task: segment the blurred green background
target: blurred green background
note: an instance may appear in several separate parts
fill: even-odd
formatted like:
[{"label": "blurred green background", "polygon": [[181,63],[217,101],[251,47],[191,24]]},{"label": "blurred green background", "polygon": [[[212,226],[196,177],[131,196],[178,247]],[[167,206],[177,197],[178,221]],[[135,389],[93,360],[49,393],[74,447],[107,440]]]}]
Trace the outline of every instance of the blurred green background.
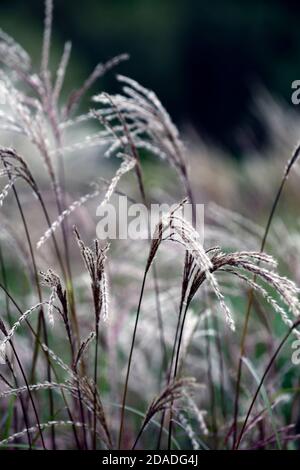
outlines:
[{"label": "blurred green background", "polygon": [[[120,72],[128,74],[156,91],[178,124],[191,125],[206,139],[224,147],[236,156],[242,155],[249,145],[260,148],[269,141],[265,129],[253,109],[253,97],[257,92],[257,87],[262,85],[275,96],[290,102],[292,80],[300,79],[300,2],[296,0],[140,0],[56,0],[55,7],[53,65],[58,61],[65,41],[71,39],[73,44],[72,60],[67,83],[70,87],[78,85],[97,62],[126,51],[132,56],[130,62],[119,67]],[[22,43],[37,62],[39,55],[43,23],[43,0],[0,0],[0,26]],[[113,72],[100,83],[109,91],[116,91],[116,85]],[[249,139],[241,138],[245,133],[249,135]]]}]

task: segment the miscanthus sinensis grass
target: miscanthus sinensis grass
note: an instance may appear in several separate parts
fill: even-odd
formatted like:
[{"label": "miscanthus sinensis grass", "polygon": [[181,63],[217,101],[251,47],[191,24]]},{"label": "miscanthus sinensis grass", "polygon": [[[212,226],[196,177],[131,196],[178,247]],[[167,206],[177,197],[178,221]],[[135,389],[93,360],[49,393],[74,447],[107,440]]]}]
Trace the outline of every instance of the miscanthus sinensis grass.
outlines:
[{"label": "miscanthus sinensis grass", "polygon": [[[278,391],[287,372],[293,376],[288,357],[275,371],[272,367],[292,333],[299,337],[299,287],[282,271],[282,265],[297,248],[296,238],[290,239],[283,223],[275,223],[275,232],[269,231],[290,172],[297,163],[299,148],[295,150],[285,169],[266,227],[231,210],[210,203],[205,247],[193,225],[182,217],[182,205],[196,202],[187,150],[173,121],[155,93],[129,77],[117,75],[121,93],[112,95],[101,90],[92,98],[90,110],[76,115],[82,98],[101,77],[129,58],[125,53],[96,66],[84,83],[62,100],[62,91],[71,53],[71,43],[67,41],[55,71],[50,68],[53,2],[46,0],[44,35],[39,69],[33,69],[30,55],[6,33],[0,31],[1,88],[0,131],[6,140],[15,135],[21,143],[17,150],[11,146],[0,146],[0,202],[1,210],[0,267],[1,310],[0,325],[1,382],[0,405],[5,423],[0,438],[1,448],[20,445],[47,449],[64,448],[95,449],[112,448],[267,448],[295,446],[297,436],[294,385],[282,396]],[[109,244],[91,237],[89,203],[107,204],[126,179],[126,195],[148,206],[153,198],[156,202],[164,188],[149,188],[141,155],[146,151],[181,183],[175,197],[168,193],[168,199],[178,204],[160,218],[150,242],[120,241]],[[99,164],[92,191],[71,195],[68,188],[73,176],[66,169],[66,159],[79,151],[85,163],[91,148],[97,149],[98,157],[119,158],[119,167],[109,181],[104,180]],[[67,136],[70,130],[83,127],[93,122],[92,131],[70,141]],[[43,164],[43,179],[32,162]],[[289,404],[289,422],[283,410],[283,404]],[[265,247],[272,248],[272,256],[265,253]],[[250,370],[241,369],[244,362]],[[28,210],[29,200],[34,210]]]}]

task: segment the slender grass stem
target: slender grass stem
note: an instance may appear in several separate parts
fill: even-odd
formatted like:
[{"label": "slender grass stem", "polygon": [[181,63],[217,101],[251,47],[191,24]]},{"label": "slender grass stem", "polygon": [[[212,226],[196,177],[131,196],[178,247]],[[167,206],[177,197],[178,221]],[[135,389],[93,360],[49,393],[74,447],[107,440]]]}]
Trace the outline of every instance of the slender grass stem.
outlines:
[{"label": "slender grass stem", "polygon": [[24,381],[27,389],[29,398],[32,405],[38,428],[43,448],[46,450],[45,441],[44,443],[43,433],[40,424],[40,422],[38,414],[35,403],[32,396],[26,376],[25,372],[22,365],[15,348],[13,342],[10,340],[9,342],[10,344],[19,367]]},{"label": "slender grass stem", "polygon": [[[42,304],[42,296],[35,257],[30,235],[29,230],[25,216],[17,191],[14,184],[12,186],[13,191],[23,224],[33,266],[36,287],[39,300]],[[41,315],[39,316],[38,327],[38,337],[42,323],[44,327],[44,339],[47,346],[48,344],[48,338],[46,325],[45,321],[43,308],[41,306]],[[38,344],[36,340],[35,344],[31,372],[31,377],[33,377],[36,364],[37,356]],[[54,416],[54,402],[52,390],[49,390],[49,402],[50,414],[52,420]],[[53,426],[51,427],[52,439],[52,445],[55,450],[56,445],[55,440],[55,427]],[[47,361],[47,374],[49,382],[51,382],[51,370]],[[4,165],[6,168],[6,164],[4,161]]]},{"label": "slender grass stem", "polygon": [[[26,428],[28,430],[29,427],[29,420],[27,412],[27,407],[25,404],[22,396],[19,396],[19,400],[20,402]],[[16,388],[20,387],[19,386],[19,383],[14,371],[14,368],[10,361],[7,358],[7,364],[13,377]],[[27,432],[27,436],[29,448],[31,451],[32,447],[32,442],[31,437],[29,431],[28,431]]]},{"label": "slender grass stem", "polygon": [[148,270],[146,270],[143,277],[142,285],[139,300],[136,317],[134,328],[128,361],[127,368],[126,376],[123,394],[121,411],[120,426],[119,430],[118,447],[119,451],[121,449],[123,432],[125,411],[128,388],[129,377],[131,368],[133,354],[135,343],[138,323],[140,315],[142,301],[145,287]]},{"label": "slender grass stem", "polygon": [[96,411],[97,403],[97,393],[98,371],[98,350],[99,332],[99,328],[97,320],[95,326],[96,330],[95,345],[95,349],[94,370],[94,403],[93,424],[93,430],[94,428],[93,437],[93,449],[96,450],[97,427],[97,415]]},{"label": "slender grass stem", "polygon": [[[21,315],[23,313],[20,307],[12,296],[7,289],[7,288],[0,283],[0,287],[5,293],[5,294],[9,299]],[[49,363],[54,375],[56,380],[57,380],[58,382],[59,378],[54,367],[53,366],[48,353],[42,348],[41,348],[46,358],[46,359]],[[72,414],[67,401],[63,390],[61,390],[62,395],[70,421],[74,421]],[[34,338],[38,341],[40,346],[42,346],[42,344],[37,334],[32,327],[27,319],[26,318],[25,322],[32,334]],[[72,426],[77,447],[79,449],[81,448],[78,437],[76,427],[77,426]],[[17,389],[19,386],[17,383],[16,385]]]},{"label": "slender grass stem", "polygon": [[281,350],[285,344],[287,340],[295,328],[297,328],[300,324],[300,320],[297,320],[288,331],[283,338],[276,349],[267,366],[253,397],[245,418],[239,435],[234,449],[238,450],[246,427],[251,413],[256,400],[258,396],[266,378],[276,359]]},{"label": "slender grass stem", "polygon": [[[235,446],[237,435],[237,424],[239,409],[239,403],[240,387],[243,363],[242,358],[245,352],[245,345],[248,329],[251,310],[254,298],[254,290],[252,287],[250,290],[245,319],[243,327],[240,348],[240,350],[235,395],[234,408],[233,433],[233,449]],[[286,167],[285,171],[278,189],[273,202],[264,233],[260,248],[260,252],[263,252],[265,247],[266,243],[274,216],[290,172],[293,166],[296,162],[300,153],[300,146],[298,146],[294,152]],[[253,279],[255,283],[257,278],[256,274]]]}]

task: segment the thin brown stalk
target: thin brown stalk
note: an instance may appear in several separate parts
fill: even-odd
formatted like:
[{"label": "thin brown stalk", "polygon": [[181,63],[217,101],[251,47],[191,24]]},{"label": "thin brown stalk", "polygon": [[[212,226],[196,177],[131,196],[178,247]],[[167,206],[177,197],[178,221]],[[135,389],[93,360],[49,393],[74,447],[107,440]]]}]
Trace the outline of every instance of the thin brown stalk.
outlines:
[{"label": "thin brown stalk", "polygon": [[20,370],[27,389],[29,398],[31,403],[37,423],[38,429],[43,447],[45,451],[47,449],[46,448],[43,436],[42,430],[40,426],[40,423],[38,414],[34,400],[30,390],[26,375],[22,365],[15,348],[13,343],[11,339],[9,342],[13,351],[15,357]]},{"label": "thin brown stalk", "polygon": [[[58,376],[55,369],[52,364],[50,357],[47,351],[45,351],[39,338],[37,334],[32,327],[28,320],[26,318],[25,322],[33,336],[38,342],[46,358],[46,359],[50,364],[52,370],[54,374],[56,380],[58,381]],[[7,288],[0,283],[0,287],[21,315],[23,313],[20,307],[12,296],[7,289]],[[63,390],[61,390],[61,391],[66,408],[69,417],[71,421],[73,421],[73,417],[67,401]],[[73,429],[75,440],[77,444],[77,447],[79,450],[80,446],[79,440],[77,434],[76,427],[73,427]],[[20,386],[16,384],[17,389]]]},{"label": "thin brown stalk", "polygon": [[[142,200],[145,206],[149,208],[149,205],[146,194],[142,171],[139,154],[132,138],[125,119],[123,118],[122,114],[110,96],[107,95],[108,99],[116,111],[118,117],[123,127],[129,146],[132,156],[136,162],[135,169],[138,185]],[[146,279],[147,271],[146,269],[142,285],[141,297],[139,301],[138,312],[136,318],[128,364],[126,377],[122,403],[119,437],[118,445],[120,450],[122,440],[122,435],[124,422],[124,416],[127,393],[128,383],[131,365],[133,350],[139,317],[142,298]],[[155,266],[155,262],[152,263],[152,273],[154,281],[154,286],[158,319],[158,323],[162,349],[163,359],[165,362],[166,358],[166,348],[164,338],[160,304],[157,274]],[[149,240],[151,237],[150,224],[148,222],[148,230]]]},{"label": "thin brown stalk", "polygon": [[[28,245],[32,262],[34,273],[35,279],[35,283],[38,295],[39,301],[42,302],[42,294],[39,281],[38,274],[34,252],[28,227],[23,209],[16,189],[14,183],[12,188],[21,217],[25,232],[26,238]],[[38,337],[42,325],[43,325],[44,337],[45,343],[48,344],[48,337],[43,308],[41,306],[41,314],[38,321]],[[35,344],[32,363],[31,373],[31,377],[33,377],[37,358],[38,344],[36,340]],[[51,417],[54,417],[54,405],[53,394],[52,390],[49,390],[49,403],[50,413]],[[52,431],[52,445],[55,450],[56,445],[55,440],[55,430],[53,426]],[[51,382],[51,370],[47,361],[47,373],[49,382]],[[5,160],[3,165],[6,165]]]},{"label": "thin brown stalk", "polygon": [[285,344],[287,340],[295,328],[296,329],[300,324],[300,320],[297,320],[293,325],[288,331],[283,338],[276,349],[269,362],[262,377],[250,404],[238,438],[234,448],[236,450],[238,450],[245,430],[251,413],[254,406],[256,400],[264,383],[264,382],[278,355]]},{"label": "thin brown stalk", "polygon": [[148,272],[147,268],[144,273],[141,290],[139,300],[136,317],[130,350],[127,366],[127,369],[123,394],[122,402],[121,407],[121,413],[119,433],[118,442],[118,448],[120,451],[122,444],[122,439],[124,423],[125,410],[128,387],[129,377],[131,368],[132,360],[133,353],[135,344],[137,329],[138,324],[140,315],[142,301],[145,288],[146,280]]},{"label": "thin brown stalk", "polygon": [[[251,310],[254,298],[254,290],[252,287],[249,292],[249,296],[245,319],[243,327],[240,348],[240,350],[235,395],[233,429],[233,448],[235,447],[237,435],[237,422],[239,410],[239,401],[241,377],[242,376],[243,358],[245,351],[245,345],[248,329]],[[300,144],[295,150],[285,169],[280,185],[274,199],[264,233],[260,248],[260,252],[263,252],[265,247],[273,219],[282,194],[284,188],[293,166],[297,161],[300,154]],[[256,281],[257,277],[255,274],[252,280]]]}]

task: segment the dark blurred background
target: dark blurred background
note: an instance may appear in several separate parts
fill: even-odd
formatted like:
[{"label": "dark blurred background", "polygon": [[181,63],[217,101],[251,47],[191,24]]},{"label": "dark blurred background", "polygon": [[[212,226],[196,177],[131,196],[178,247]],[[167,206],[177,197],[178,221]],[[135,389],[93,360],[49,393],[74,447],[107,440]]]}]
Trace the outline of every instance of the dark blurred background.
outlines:
[{"label": "dark blurred background", "polygon": [[[192,125],[204,139],[217,143],[237,157],[244,153],[249,142],[260,149],[269,140],[262,123],[253,109],[253,99],[259,87],[263,86],[275,96],[290,102],[292,80],[300,79],[300,2],[296,0],[89,0],[57,0],[55,4],[53,52],[53,65],[57,64],[65,41],[71,39],[73,46],[72,57],[67,84],[71,87],[78,85],[98,61],[103,61],[119,53],[128,52],[132,58],[129,63],[120,65],[119,70],[155,90],[179,125]],[[43,22],[43,0],[0,0],[0,25],[30,52],[37,64],[40,50]],[[113,72],[99,84],[109,91],[116,91]],[[241,139],[240,135],[248,135],[250,139]]]}]

